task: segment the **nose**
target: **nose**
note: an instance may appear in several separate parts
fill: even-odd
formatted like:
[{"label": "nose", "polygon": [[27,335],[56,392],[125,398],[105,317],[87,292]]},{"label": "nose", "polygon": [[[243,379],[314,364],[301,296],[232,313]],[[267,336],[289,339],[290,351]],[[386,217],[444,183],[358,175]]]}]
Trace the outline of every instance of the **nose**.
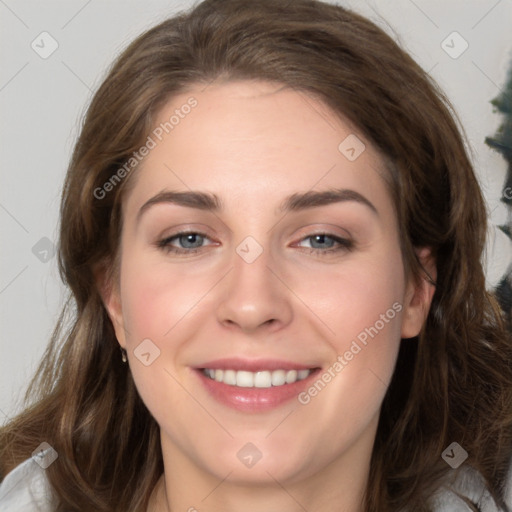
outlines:
[{"label": "nose", "polygon": [[291,299],[292,293],[283,281],[269,257],[268,251],[264,250],[256,260],[249,263],[237,254],[234,255],[232,269],[223,281],[223,287],[218,297],[217,316],[218,321],[224,326],[232,329],[236,328],[245,333],[253,333],[257,331],[274,332],[283,328],[291,322],[293,315]]}]

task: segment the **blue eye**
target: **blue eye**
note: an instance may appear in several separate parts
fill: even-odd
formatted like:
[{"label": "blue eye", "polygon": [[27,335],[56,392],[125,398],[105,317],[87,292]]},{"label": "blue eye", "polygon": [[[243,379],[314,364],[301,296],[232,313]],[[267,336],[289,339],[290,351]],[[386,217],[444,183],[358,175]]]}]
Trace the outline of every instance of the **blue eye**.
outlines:
[{"label": "blue eye", "polygon": [[[196,253],[205,247],[204,242],[210,239],[203,233],[190,231],[177,233],[161,240],[157,243],[157,247],[169,253],[180,254],[191,254]],[[325,233],[318,233],[303,238],[301,242],[310,240],[310,247],[306,247],[300,244],[297,246],[305,249],[309,249],[309,253],[320,255],[331,254],[329,253],[351,250],[353,247],[353,242],[349,240]]]},{"label": "blue eye", "polygon": [[[310,240],[312,248],[319,249],[332,248],[335,243],[334,239],[328,235],[322,234],[309,236],[304,240]],[[326,241],[328,242],[326,245]]]},{"label": "blue eye", "polygon": [[[325,233],[320,233],[318,234],[310,235],[302,239],[302,241],[310,240],[311,247],[309,252],[322,254],[335,252],[343,250],[350,250],[353,246],[353,242],[349,240]],[[301,247],[305,246],[299,245]]]},{"label": "blue eye", "polygon": [[[202,243],[207,237],[205,234],[197,232],[182,232],[166,238],[158,242],[158,246],[168,252],[181,253],[195,253],[202,247]],[[180,245],[180,248],[173,245],[173,241],[177,241]]]},{"label": "blue eye", "polygon": [[188,249],[200,247],[202,242],[204,238],[202,234],[196,233],[186,233],[188,234],[183,234],[177,237],[176,237],[182,246],[184,248],[188,248]]}]

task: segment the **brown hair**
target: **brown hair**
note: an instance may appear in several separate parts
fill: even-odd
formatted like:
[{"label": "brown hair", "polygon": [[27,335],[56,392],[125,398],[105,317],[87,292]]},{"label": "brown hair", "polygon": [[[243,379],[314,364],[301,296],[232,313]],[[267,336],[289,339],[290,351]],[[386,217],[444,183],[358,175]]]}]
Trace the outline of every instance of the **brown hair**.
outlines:
[{"label": "brown hair", "polygon": [[105,271],[112,279],[122,224],[121,201],[133,174],[100,200],[94,195],[145,141],[160,108],[174,95],[197,83],[208,83],[216,79],[257,79],[281,83],[318,97],[335,112],[352,123],[383,154],[388,166],[407,268],[417,277],[423,272],[412,248],[430,246],[438,263],[436,290],[426,323],[417,339],[402,341],[396,370],[382,407],[366,496],[366,511],[432,510],[430,496],[454,473],[441,457],[442,451],[455,440],[470,454],[466,463],[480,473],[497,503],[501,506],[504,480],[512,444],[512,347],[494,299],[486,292],[481,260],[486,230],[486,213],[483,198],[448,102],[421,68],[394,41],[370,21],[341,7],[313,0],[206,0],[187,12],[167,20],[138,37],[117,59],[91,102],[69,166],[62,197],[59,257],[61,274],[73,293],[28,393],[34,404],[0,431],[1,469],[3,475],[28,456],[42,440],[56,448],[60,458],[46,470],[61,505],[59,510],[145,511],[151,492],[163,469],[158,426],[139,397],[127,365],[123,365],[115,335],[98,291],[97,276]]}]

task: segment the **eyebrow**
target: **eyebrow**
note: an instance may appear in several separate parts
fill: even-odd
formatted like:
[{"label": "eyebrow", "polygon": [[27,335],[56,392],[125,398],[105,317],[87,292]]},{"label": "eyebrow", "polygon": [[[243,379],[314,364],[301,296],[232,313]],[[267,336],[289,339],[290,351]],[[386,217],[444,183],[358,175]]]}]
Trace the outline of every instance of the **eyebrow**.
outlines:
[{"label": "eyebrow", "polygon": [[[372,212],[378,216],[379,214],[376,208],[368,199],[358,192],[350,189],[330,189],[323,191],[309,191],[302,193],[295,193],[286,198],[278,208],[278,212],[294,212],[341,202],[355,202],[364,205],[369,208]],[[139,210],[137,217],[138,222],[141,216],[153,205],[164,203],[169,203],[185,207],[195,208],[201,210],[215,212],[220,212],[223,208],[222,200],[215,194],[208,193],[197,191],[170,191],[164,190],[145,202]]]},{"label": "eyebrow", "polygon": [[294,211],[300,211],[309,208],[322,206],[340,202],[345,202],[352,201],[367,206],[374,214],[379,215],[377,209],[368,199],[358,192],[350,189],[330,189],[323,191],[310,191],[303,193],[295,193],[285,199],[279,209],[283,212]]},{"label": "eyebrow", "polygon": [[139,210],[137,217],[137,221],[139,221],[142,215],[152,206],[157,204],[166,203],[176,204],[176,205],[208,211],[217,212],[223,209],[222,203],[217,195],[198,191],[191,191],[181,192],[164,190],[145,202]]}]

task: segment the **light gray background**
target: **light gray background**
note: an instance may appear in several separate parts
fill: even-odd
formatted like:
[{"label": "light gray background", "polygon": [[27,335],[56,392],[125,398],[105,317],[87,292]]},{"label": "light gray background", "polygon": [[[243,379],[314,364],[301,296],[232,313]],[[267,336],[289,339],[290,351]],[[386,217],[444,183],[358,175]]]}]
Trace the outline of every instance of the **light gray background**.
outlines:
[{"label": "light gray background", "polygon": [[[56,241],[60,190],[82,113],[112,60],[136,35],[177,11],[192,5],[190,1],[155,1],[76,0],[46,1],[0,0],[0,105],[1,111],[0,144],[0,229],[2,241],[0,255],[0,423],[20,410],[23,393],[49,338],[66,294],[59,280],[55,256],[45,262],[43,237]],[[437,80],[456,108],[469,139],[474,162],[491,211],[490,240],[486,267],[489,286],[497,283],[512,258],[511,243],[495,226],[506,222],[507,210],[499,201],[506,170],[505,161],[484,144],[485,137],[494,133],[502,120],[489,103],[505,85],[506,71],[512,62],[512,0],[387,0],[357,1],[339,1],[369,17],[398,39],[401,45]],[[457,31],[470,45],[458,59],[451,58],[440,45],[452,31]],[[45,60],[30,47],[33,41],[42,46],[40,34],[46,31],[58,42],[58,49]],[[34,254],[32,248],[39,242],[42,248]]]}]

